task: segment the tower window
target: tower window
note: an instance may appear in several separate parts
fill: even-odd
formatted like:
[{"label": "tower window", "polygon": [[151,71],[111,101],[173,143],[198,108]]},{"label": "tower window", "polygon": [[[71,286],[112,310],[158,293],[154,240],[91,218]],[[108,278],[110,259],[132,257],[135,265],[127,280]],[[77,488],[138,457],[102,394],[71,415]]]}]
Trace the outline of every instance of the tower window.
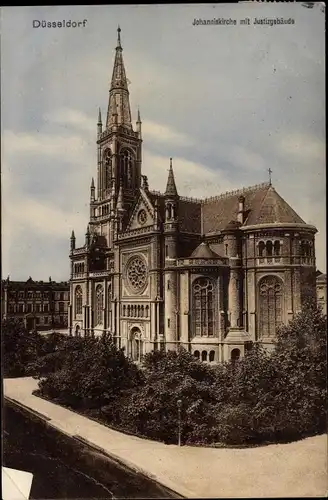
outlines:
[{"label": "tower window", "polygon": [[170,319],[168,319],[167,322],[168,328],[170,328]]},{"label": "tower window", "polygon": [[132,179],[133,169],[134,157],[130,150],[124,149],[120,154],[120,177],[125,188],[132,188]]}]

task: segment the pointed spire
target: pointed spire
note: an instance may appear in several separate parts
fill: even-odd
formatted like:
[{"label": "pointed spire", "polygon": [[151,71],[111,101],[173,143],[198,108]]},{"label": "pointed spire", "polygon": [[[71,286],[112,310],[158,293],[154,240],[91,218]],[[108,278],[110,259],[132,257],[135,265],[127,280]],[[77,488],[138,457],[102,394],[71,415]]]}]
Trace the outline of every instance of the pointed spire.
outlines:
[{"label": "pointed spire", "polygon": [[70,241],[70,246],[71,250],[74,250],[75,248],[75,244],[76,240],[74,230],[72,230]]},{"label": "pointed spire", "polygon": [[170,165],[169,172],[166,189],[165,194],[165,196],[170,197],[170,196],[174,197],[178,196],[177,190],[174,177],[172,162],[172,158],[170,158]]},{"label": "pointed spire", "polygon": [[97,126],[97,130],[98,138],[101,134],[102,132],[102,124],[101,111],[99,107],[98,119]]},{"label": "pointed spire", "polygon": [[90,226],[88,223],[86,233],[88,235],[92,234],[90,232]]},{"label": "pointed spire", "polygon": [[94,179],[92,176],[91,185],[91,189],[94,189],[95,187]]},{"label": "pointed spire", "polygon": [[118,195],[117,204],[117,210],[120,211],[124,211],[123,198],[123,188],[122,181],[121,181]]},{"label": "pointed spire", "polygon": [[117,122],[119,125],[123,125],[131,129],[132,128],[131,119],[131,115],[129,99],[128,82],[126,76],[122,53],[123,52],[120,35],[121,30],[118,26],[118,37],[114,64],[111,83],[106,124],[106,128],[109,129],[115,122],[115,114],[117,111]]},{"label": "pointed spire", "polygon": [[141,138],[141,125],[140,110],[138,106],[137,118],[136,125],[136,130],[138,134],[140,140]]},{"label": "pointed spire", "polygon": [[122,49],[121,44],[121,40],[120,35],[121,29],[119,25],[118,24],[117,33],[118,31],[117,40],[117,48]]}]

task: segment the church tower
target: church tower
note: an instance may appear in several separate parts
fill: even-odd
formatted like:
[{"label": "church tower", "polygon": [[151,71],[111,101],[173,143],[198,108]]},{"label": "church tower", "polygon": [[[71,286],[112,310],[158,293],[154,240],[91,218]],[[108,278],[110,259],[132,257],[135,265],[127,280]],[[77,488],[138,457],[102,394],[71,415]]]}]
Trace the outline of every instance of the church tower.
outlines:
[{"label": "church tower", "polygon": [[117,331],[119,323],[119,314],[115,292],[119,286],[119,276],[115,271],[119,266],[119,252],[117,244],[119,234],[124,230],[131,207],[139,195],[141,180],[141,121],[139,109],[135,129],[132,124],[128,85],[123,58],[123,51],[121,43],[121,30],[118,26],[114,63],[109,90],[107,113],[105,121],[99,108],[97,129],[97,168],[96,177],[91,179],[90,192],[90,217],[82,247],[76,248],[74,231],[71,236],[70,245],[71,273],[70,289],[71,303],[69,309],[69,331],[73,334],[98,334],[104,331]]},{"label": "church tower", "polygon": [[[133,130],[130,106],[128,85],[123,58],[123,49],[121,43],[121,30],[118,26],[118,33],[114,64],[109,92],[107,115],[104,129],[102,122],[101,111],[99,110],[97,129],[98,163],[97,176],[97,200],[94,199],[95,193],[94,183],[91,188],[91,202],[96,218],[102,217],[103,221],[108,220],[108,227],[102,229],[102,234],[107,237],[108,247],[112,248],[115,235],[124,224],[124,218],[122,214],[126,213],[135,200],[141,184],[141,123],[139,110],[136,125],[136,131]],[[118,200],[121,205],[118,210]]]}]

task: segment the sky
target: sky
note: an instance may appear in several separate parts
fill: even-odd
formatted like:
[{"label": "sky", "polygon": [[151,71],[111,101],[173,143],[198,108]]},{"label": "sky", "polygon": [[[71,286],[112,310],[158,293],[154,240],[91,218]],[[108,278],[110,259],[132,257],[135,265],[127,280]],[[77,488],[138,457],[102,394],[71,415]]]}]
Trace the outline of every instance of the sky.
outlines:
[{"label": "sky", "polygon": [[[148,176],[150,189],[164,191],[171,156],[179,195],[201,198],[268,181],[270,167],[274,187],[306,222],[317,226],[316,244],[317,266],[322,272],[326,272],[325,85],[325,15],[318,6],[308,9],[297,3],[267,3],[248,2],[239,4],[116,6],[6,7],[1,9],[1,61],[2,275],[12,279],[65,280],[69,278],[69,247],[71,230],[75,231],[77,247],[83,245],[89,217],[90,182],[97,168],[96,126],[99,106],[105,121],[118,28],[120,24],[124,60],[129,86],[132,117],[136,122],[138,105],[141,113],[143,140],[143,174]],[[33,21],[84,21],[85,28],[33,28]],[[194,19],[210,19],[214,18],[236,19],[237,25],[193,25]],[[254,23],[254,18],[294,19],[294,24],[267,25]],[[240,25],[239,20],[250,17],[250,25]]]}]

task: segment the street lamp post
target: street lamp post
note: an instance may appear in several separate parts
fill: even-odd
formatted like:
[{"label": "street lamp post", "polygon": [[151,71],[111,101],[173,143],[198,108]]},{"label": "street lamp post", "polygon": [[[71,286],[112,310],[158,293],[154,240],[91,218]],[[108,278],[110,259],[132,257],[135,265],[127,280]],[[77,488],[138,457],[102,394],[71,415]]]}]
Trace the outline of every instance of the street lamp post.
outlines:
[{"label": "street lamp post", "polygon": [[178,411],[178,446],[181,446],[181,409],[182,401],[180,400],[177,401]]}]

